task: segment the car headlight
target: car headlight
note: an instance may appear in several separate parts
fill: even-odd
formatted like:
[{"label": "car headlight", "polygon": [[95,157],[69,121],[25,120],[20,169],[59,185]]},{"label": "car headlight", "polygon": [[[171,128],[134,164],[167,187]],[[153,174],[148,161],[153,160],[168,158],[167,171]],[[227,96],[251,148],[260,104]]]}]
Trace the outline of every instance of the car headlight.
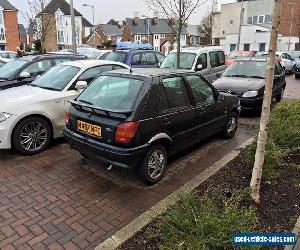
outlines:
[{"label": "car headlight", "polygon": [[252,97],[256,97],[258,95],[258,91],[248,91],[244,93],[242,97],[247,97],[245,98]]},{"label": "car headlight", "polygon": [[12,116],[13,115],[3,112],[1,113],[0,114],[0,123],[3,122]]}]

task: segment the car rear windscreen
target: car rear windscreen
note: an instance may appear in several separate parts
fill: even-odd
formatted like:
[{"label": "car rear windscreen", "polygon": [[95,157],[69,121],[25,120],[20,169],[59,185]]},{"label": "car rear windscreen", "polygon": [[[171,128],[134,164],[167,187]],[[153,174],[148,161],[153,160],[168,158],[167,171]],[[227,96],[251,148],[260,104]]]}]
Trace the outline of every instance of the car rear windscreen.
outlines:
[{"label": "car rear windscreen", "polygon": [[143,81],[135,79],[123,77],[105,76],[100,76],[89,85],[85,90],[76,100],[80,102],[89,103],[94,106],[102,110],[110,111],[115,112],[124,112],[131,111],[133,106],[142,86]]},{"label": "car rear windscreen", "polygon": [[127,52],[115,51],[105,54],[102,56],[101,57],[102,60],[106,60],[118,62],[124,63],[126,62]]}]

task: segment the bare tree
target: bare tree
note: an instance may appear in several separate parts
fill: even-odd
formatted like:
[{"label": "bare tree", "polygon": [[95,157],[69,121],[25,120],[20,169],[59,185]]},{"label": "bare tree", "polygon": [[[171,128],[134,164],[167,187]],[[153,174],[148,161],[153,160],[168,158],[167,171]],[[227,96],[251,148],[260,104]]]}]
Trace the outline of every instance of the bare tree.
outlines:
[{"label": "bare tree", "polygon": [[274,76],[275,64],[275,54],[277,46],[277,42],[279,30],[280,21],[281,13],[281,0],[275,0],[273,12],[273,19],[272,30],[270,40],[269,52],[268,57],[265,89],[262,110],[261,118],[260,123],[260,129],[257,142],[257,146],[255,158],[254,169],[253,167],[252,177],[250,185],[251,189],[251,196],[256,203],[260,202],[260,197],[259,193],[262,174],[262,170],[264,162],[265,149],[267,138],[267,131],[270,118],[272,93]]},{"label": "bare tree", "polygon": [[25,13],[25,18],[27,18],[29,22],[34,22],[36,26],[35,28],[37,37],[41,42],[42,51],[44,52],[45,50],[45,44],[46,40],[49,35],[54,35],[56,34],[50,34],[51,32],[53,33],[54,29],[56,25],[55,16],[52,14],[47,13],[44,11],[45,7],[49,4],[50,0],[27,0],[27,3],[29,7],[29,12]]},{"label": "bare tree", "polygon": [[181,35],[187,22],[191,15],[201,4],[208,1],[208,0],[201,3],[200,0],[143,0],[148,7],[148,8],[161,14],[168,18],[169,20],[173,20],[171,26],[177,42],[177,68],[181,67],[180,66],[180,55],[181,39]]},{"label": "bare tree", "polygon": [[202,19],[200,25],[200,33],[204,36],[201,39],[201,44],[206,45],[211,44],[212,42],[212,35],[213,17],[212,19],[213,15],[210,13],[203,18]]}]

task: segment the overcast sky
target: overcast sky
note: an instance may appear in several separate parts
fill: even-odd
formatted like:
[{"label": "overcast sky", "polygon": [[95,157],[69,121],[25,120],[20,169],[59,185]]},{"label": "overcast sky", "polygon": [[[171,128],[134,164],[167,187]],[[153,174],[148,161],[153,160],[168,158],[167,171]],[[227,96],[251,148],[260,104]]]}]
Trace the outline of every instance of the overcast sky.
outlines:
[{"label": "overcast sky", "polygon": [[[80,12],[92,23],[92,12],[90,8],[81,6],[83,3],[95,5],[95,20],[96,24],[105,23],[112,18],[116,20],[122,20],[127,17],[133,17],[135,11],[140,13],[140,15],[148,15],[152,16],[151,11],[149,11],[142,0],[73,0],[75,8]],[[199,24],[202,17],[206,15],[211,9],[212,0],[207,0],[207,3],[198,8],[191,18],[190,23],[195,24]],[[19,23],[27,24],[22,14],[28,10],[27,1],[25,0],[9,0],[15,7],[19,9]],[[218,0],[218,4],[230,2],[235,2],[235,0]]]}]

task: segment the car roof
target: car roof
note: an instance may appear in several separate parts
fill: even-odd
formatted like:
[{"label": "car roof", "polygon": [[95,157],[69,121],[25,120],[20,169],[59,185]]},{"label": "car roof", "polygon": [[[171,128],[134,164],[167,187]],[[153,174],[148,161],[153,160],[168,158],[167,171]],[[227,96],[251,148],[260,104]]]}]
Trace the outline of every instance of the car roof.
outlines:
[{"label": "car roof", "polygon": [[21,57],[17,59],[29,61],[33,61],[41,59],[45,59],[50,58],[48,59],[65,58],[85,58],[84,56],[80,55],[63,54],[45,54],[41,55],[26,55],[22,57]]},{"label": "car roof", "polygon": [[157,51],[152,49],[153,50],[149,49],[119,49],[121,50],[116,50],[116,52],[154,52],[161,53]]},{"label": "car roof", "polygon": [[266,58],[252,57],[247,57],[243,58],[239,58],[234,61],[247,61],[262,62],[267,62],[267,59]]},{"label": "car roof", "polygon": [[74,61],[71,61],[62,63],[61,65],[65,65],[77,67],[82,68],[89,68],[97,66],[106,65],[111,65],[111,64],[115,65],[119,65],[129,69],[130,68],[128,65],[121,63],[113,61],[103,60],[78,60]]},{"label": "car roof", "polygon": [[125,70],[127,69],[109,71],[105,73],[109,74],[128,75],[138,76],[151,77],[163,76],[166,76],[174,74],[186,74],[191,73],[195,74],[195,72],[190,70],[173,69],[169,69],[151,68],[131,68],[133,69]]},{"label": "car roof", "polygon": [[187,52],[199,54],[200,53],[212,51],[224,51],[223,47],[219,46],[196,46],[194,47],[185,47],[181,49],[181,52]]}]

